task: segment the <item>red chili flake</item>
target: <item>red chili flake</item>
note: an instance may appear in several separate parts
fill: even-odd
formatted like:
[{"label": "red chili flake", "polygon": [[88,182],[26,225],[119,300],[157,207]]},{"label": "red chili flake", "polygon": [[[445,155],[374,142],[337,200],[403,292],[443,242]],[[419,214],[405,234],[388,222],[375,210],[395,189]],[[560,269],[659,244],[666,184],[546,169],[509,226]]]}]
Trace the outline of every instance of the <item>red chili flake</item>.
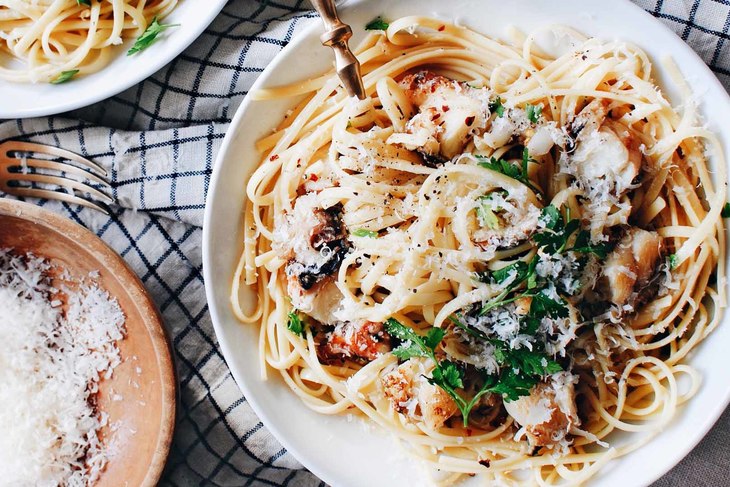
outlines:
[{"label": "red chili flake", "polygon": [[466,431],[467,436],[472,436],[472,430],[471,428],[467,428]]},{"label": "red chili flake", "polygon": [[443,112],[447,112],[451,109],[449,108],[451,107],[444,105],[441,107]]},{"label": "red chili flake", "polygon": [[465,122],[465,123],[467,126],[471,126],[474,122],[475,120],[475,116],[469,116],[471,117],[466,117]]},{"label": "red chili flake", "polygon": [[440,32],[445,30],[445,25],[441,25],[438,29],[439,33]]},{"label": "red chili flake", "polygon": [[490,460],[488,459],[482,459],[484,460],[479,460],[478,463],[479,463],[485,467],[488,468],[490,467]]},{"label": "red chili flake", "polygon": [[431,121],[435,121],[440,118],[441,114],[440,113],[436,113],[431,117]]},{"label": "red chili flake", "polygon": [[274,161],[278,159],[279,157],[279,155],[277,154],[275,154],[269,158],[270,161]]},{"label": "red chili flake", "polygon": [[319,178],[318,177],[316,174],[310,174],[310,180],[314,182],[318,181]]}]

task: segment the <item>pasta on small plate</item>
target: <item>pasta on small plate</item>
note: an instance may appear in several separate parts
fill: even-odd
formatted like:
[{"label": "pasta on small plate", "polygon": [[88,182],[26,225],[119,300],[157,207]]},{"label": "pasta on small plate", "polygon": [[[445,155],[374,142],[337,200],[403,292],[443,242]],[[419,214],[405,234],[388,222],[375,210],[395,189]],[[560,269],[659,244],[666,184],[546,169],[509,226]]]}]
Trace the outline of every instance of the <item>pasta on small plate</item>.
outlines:
[{"label": "pasta on small plate", "polygon": [[0,105],[0,118],[14,118],[49,115],[81,107],[114,95],[151,75],[181,52],[208,26],[225,4],[224,0],[210,2],[198,0],[68,0],[9,0],[0,4],[0,90],[3,94],[3,101]]}]

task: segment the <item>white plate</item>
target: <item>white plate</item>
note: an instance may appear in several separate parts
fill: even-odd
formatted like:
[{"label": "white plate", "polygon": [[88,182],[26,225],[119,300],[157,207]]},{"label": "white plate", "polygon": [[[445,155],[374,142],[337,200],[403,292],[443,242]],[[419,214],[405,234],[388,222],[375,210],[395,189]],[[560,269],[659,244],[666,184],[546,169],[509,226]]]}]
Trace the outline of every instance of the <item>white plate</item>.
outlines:
[{"label": "white plate", "polygon": [[[244,202],[244,183],[260,160],[253,144],[280,121],[294,100],[257,102],[247,98],[233,120],[217,159],[206,210],[203,241],[204,270],[209,304],[217,336],[230,369],[249,402],[268,428],[302,463],[325,481],[334,485],[396,487],[421,484],[422,473],[418,462],[401,453],[393,440],[378,429],[366,430],[360,422],[349,422],[347,417],[332,417],[316,414],[305,407],[276,374],[271,373],[269,381],[261,381],[257,346],[258,326],[240,324],[231,312],[229,301],[229,286],[241,247],[241,215]],[[394,2],[376,0],[348,2],[341,11],[343,17],[361,37],[365,23],[380,14],[390,18],[416,14],[438,16],[446,20],[458,21],[484,34],[505,38],[505,26],[512,24],[527,31],[550,24],[559,23],[575,27],[587,34],[606,39],[621,39],[633,42],[646,50],[655,63],[655,75],[661,84],[667,78],[659,61],[671,54],[693,87],[702,112],[712,130],[720,135],[726,154],[730,154],[730,127],[726,122],[730,107],[730,99],[720,83],[697,55],[667,28],[628,1],[582,0],[512,0],[476,0],[470,1],[414,0]],[[730,355],[726,350],[730,337],[730,324],[726,314],[721,326],[692,354],[691,363],[703,375],[703,384],[698,394],[679,412],[671,426],[641,449],[608,465],[593,480],[592,486],[648,485],[681,460],[709,430],[730,401],[730,385],[725,371],[730,370]],[[319,74],[331,66],[331,53],[319,45],[320,23],[316,22],[281,53],[260,77],[253,89],[301,80]],[[665,92],[677,104],[674,91],[665,86]]]},{"label": "white plate", "polygon": [[11,83],[0,79],[0,119],[22,118],[51,115],[87,106],[115,95],[144,80],[171,61],[194,41],[214,19],[224,6],[227,0],[181,0],[174,10],[164,19],[164,23],[179,24],[181,26],[166,30],[154,44],[147,49],[133,56],[127,56],[126,52],[134,43],[136,39],[127,39],[122,45],[115,47],[112,61],[99,72],[78,78],[66,83],[55,85],[48,83]]}]

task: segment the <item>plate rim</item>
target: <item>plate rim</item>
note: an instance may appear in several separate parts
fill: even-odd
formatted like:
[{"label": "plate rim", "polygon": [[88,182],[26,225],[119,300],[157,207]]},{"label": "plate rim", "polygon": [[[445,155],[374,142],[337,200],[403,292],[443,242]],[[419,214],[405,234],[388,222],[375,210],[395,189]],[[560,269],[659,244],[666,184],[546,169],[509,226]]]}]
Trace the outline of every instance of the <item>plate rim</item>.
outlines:
[{"label": "plate rim", "polygon": [[0,198],[0,217],[4,216],[18,218],[63,234],[76,241],[78,245],[118,265],[122,272],[118,277],[130,285],[126,290],[134,299],[136,305],[141,313],[146,316],[145,325],[154,349],[160,375],[162,392],[161,397],[162,412],[156,446],[142,485],[148,487],[156,486],[163,474],[172,444],[175,430],[177,413],[177,399],[179,390],[172,346],[170,338],[161,315],[149,293],[138,276],[124,259],[91,230],[55,212],[31,203],[4,198]]},{"label": "plate rim", "polygon": [[[214,189],[218,187],[222,174],[221,168],[238,133],[243,127],[242,123],[251,105],[261,102],[247,95],[239,107],[230,123],[221,146],[216,156],[205,207],[202,248],[204,279],[206,283],[212,282],[213,244],[211,238],[210,224],[214,217],[213,203]],[[257,397],[251,391],[239,370],[228,367],[236,383],[255,413],[265,426],[284,447],[288,451],[308,469],[328,484],[339,485],[339,478],[334,478],[316,462],[310,462],[310,454],[295,447],[286,434],[274,423]],[[649,485],[657,481],[677,466],[707,435],[730,404],[730,385],[725,389],[723,400],[714,404],[703,419],[695,422],[695,430],[701,432],[676,450],[671,461],[650,477],[644,485]],[[693,48],[670,28],[641,7],[629,0],[619,0],[616,4],[616,8],[633,11],[632,15],[643,17],[645,22],[682,42],[687,47],[686,52],[700,62],[702,66],[701,80],[712,84],[724,94],[724,101],[730,105],[730,95],[715,74]],[[295,50],[308,37],[322,25],[314,20],[276,55],[265,69],[260,74],[249,90],[249,94],[270,83],[269,76],[277,70],[282,59],[291,51]],[[206,294],[214,330],[224,357],[228,363],[233,363],[226,358],[237,353],[230,344],[216,306],[216,301],[212,286],[206,285]],[[367,4],[371,0],[345,0],[339,7],[340,13],[345,15],[350,8]],[[444,14],[440,12],[426,15],[438,18]],[[726,308],[723,319],[728,319],[730,308]],[[727,237],[730,228],[726,225],[724,229]],[[730,254],[728,254],[725,267],[730,263]],[[725,244],[730,251],[730,239]],[[681,414],[683,409],[679,409],[675,415]],[[650,56],[653,65],[657,60]],[[725,163],[730,167],[730,160]],[[723,184],[728,187],[728,180]],[[678,105],[673,103],[674,109]],[[663,434],[663,430],[656,435]]]},{"label": "plate rim", "polygon": [[[147,63],[140,61],[141,69],[130,70],[134,74],[114,87],[101,90],[87,97],[74,98],[70,97],[59,97],[59,99],[71,100],[66,102],[60,101],[50,106],[46,105],[41,107],[30,106],[20,109],[5,111],[0,104],[0,122],[4,119],[15,119],[50,116],[86,107],[112,97],[146,80],[158,71],[166,66],[192,45],[219,14],[226,5],[228,0],[210,0],[200,2],[201,7],[212,6],[208,9],[200,8],[204,13],[199,23],[179,37],[179,42],[170,44],[170,37],[166,38],[165,48],[153,62]],[[13,83],[0,80],[0,87],[4,84],[11,85],[44,86],[44,83]],[[109,62],[113,62],[118,57],[124,55],[124,51],[120,50],[120,52],[111,58]],[[104,71],[108,64],[96,73],[92,73],[86,76],[91,78],[96,74]],[[124,45],[131,44],[131,39],[124,40]],[[179,8],[179,3],[175,8]],[[170,12],[174,13],[175,9]]]}]

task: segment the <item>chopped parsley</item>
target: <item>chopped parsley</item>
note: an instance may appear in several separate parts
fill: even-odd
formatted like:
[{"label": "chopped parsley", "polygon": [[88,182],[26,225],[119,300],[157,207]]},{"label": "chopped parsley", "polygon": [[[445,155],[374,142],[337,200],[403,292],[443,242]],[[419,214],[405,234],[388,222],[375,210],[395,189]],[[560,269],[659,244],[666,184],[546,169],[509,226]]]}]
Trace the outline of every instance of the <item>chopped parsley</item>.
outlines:
[{"label": "chopped parsley", "polygon": [[163,24],[159,23],[157,17],[154,17],[151,22],[141,36],[136,41],[134,45],[127,51],[127,55],[129,56],[144,50],[154,43],[157,39],[159,34],[169,28],[178,26],[181,24]]},{"label": "chopped parsley", "polygon": [[58,77],[50,81],[51,84],[60,84],[69,81],[75,77],[75,75],[79,73],[79,69],[75,69],[77,70],[64,71],[60,73]]},{"label": "chopped parsley", "polygon": [[[448,360],[439,361],[434,352],[446,334],[441,328],[431,328],[426,336],[422,336],[391,317],[385,322],[386,331],[401,342],[400,346],[393,350],[393,354],[401,360],[406,360],[413,357],[426,357],[431,359],[436,365],[428,382],[439,387],[453,398],[462,415],[464,426],[468,425],[469,414],[481,397],[488,393],[500,394],[507,401],[512,401],[529,394],[530,389],[539,381],[542,376],[560,371],[562,367],[557,362],[550,360],[543,351],[524,349],[512,350],[507,343],[497,340],[490,340],[495,346],[495,357],[501,368],[501,373],[492,375],[481,373],[482,384],[474,395],[469,399],[462,396],[458,389],[464,389],[465,372],[463,366]],[[457,320],[451,318],[458,326],[466,327]]]},{"label": "chopped parsley", "polygon": [[505,108],[502,102],[502,98],[498,96],[496,99],[489,103],[489,109],[491,113],[496,113],[499,118],[503,117],[505,112]]},{"label": "chopped parsley", "polygon": [[478,165],[484,168],[498,172],[523,183],[536,193],[541,193],[537,188],[533,186],[529,179],[527,170],[529,162],[535,162],[529,156],[527,148],[523,150],[522,164],[518,166],[500,158],[491,157],[489,158],[479,155],[475,155]]},{"label": "chopped parsley", "polygon": [[502,284],[512,277],[514,274],[514,278],[512,282],[523,282],[527,277],[529,270],[528,264],[523,261],[518,261],[514,263],[495,271],[491,272],[491,279],[498,284]]},{"label": "chopped parsley", "polygon": [[542,113],[542,107],[533,105],[529,103],[527,103],[525,108],[526,114],[529,120],[533,123],[537,123]]},{"label": "chopped parsley", "polygon": [[305,336],[305,324],[299,315],[296,309],[287,314],[288,318],[287,327],[291,332],[304,338]]},{"label": "chopped parsley", "polygon": [[369,31],[372,30],[379,30],[384,31],[388,29],[389,23],[384,20],[380,15],[374,19],[366,24],[365,29]]},{"label": "chopped parsley", "polygon": [[500,225],[500,222],[495,212],[501,211],[503,209],[495,204],[493,200],[495,194],[500,194],[503,196],[507,196],[506,191],[495,191],[485,196],[479,197],[476,208],[477,218],[481,226],[491,229],[498,229]]},{"label": "chopped parsley", "polygon": [[375,238],[379,237],[377,232],[368,230],[363,228],[359,228],[352,232],[352,235],[356,237],[362,237]]},{"label": "chopped parsley", "polygon": [[678,257],[676,254],[672,254],[668,256],[668,261],[669,269],[672,270],[676,269],[678,265]]},{"label": "chopped parsley", "polygon": [[82,5],[91,6],[90,0],[77,0],[77,5]]},{"label": "chopped parsley", "polygon": [[721,214],[722,218],[730,218],[730,202],[726,202],[722,209]]},{"label": "chopped parsley", "polygon": [[[539,220],[546,229],[533,235],[533,240],[549,254],[562,253],[565,251],[572,251],[584,253],[592,253],[601,258],[605,258],[610,248],[609,244],[605,243],[595,244],[590,244],[590,234],[586,231],[580,229],[580,220],[576,219],[569,219],[566,224],[559,210],[553,205],[549,205],[543,209]],[[571,248],[567,248],[568,243],[572,235],[578,232]]]},{"label": "chopped parsley", "polygon": [[[492,309],[498,308],[522,298],[531,298],[531,307],[526,319],[539,322],[542,318],[564,318],[568,316],[567,303],[556,292],[554,284],[538,277],[536,270],[540,259],[540,254],[536,254],[529,263],[518,261],[489,275],[490,279],[497,284],[503,284],[514,275],[508,286],[496,297],[481,307],[480,315],[484,315]],[[542,209],[539,221],[544,228],[533,235],[533,240],[544,253],[549,255],[560,254],[571,251],[586,254],[593,253],[599,258],[605,258],[611,247],[606,243],[594,245],[590,243],[588,233],[580,229],[580,220],[568,218],[567,224],[560,211],[553,204]],[[511,292],[524,283],[526,288],[523,292],[508,296]],[[487,282],[484,275],[479,273],[477,279]],[[568,245],[573,239],[573,246]]]}]

